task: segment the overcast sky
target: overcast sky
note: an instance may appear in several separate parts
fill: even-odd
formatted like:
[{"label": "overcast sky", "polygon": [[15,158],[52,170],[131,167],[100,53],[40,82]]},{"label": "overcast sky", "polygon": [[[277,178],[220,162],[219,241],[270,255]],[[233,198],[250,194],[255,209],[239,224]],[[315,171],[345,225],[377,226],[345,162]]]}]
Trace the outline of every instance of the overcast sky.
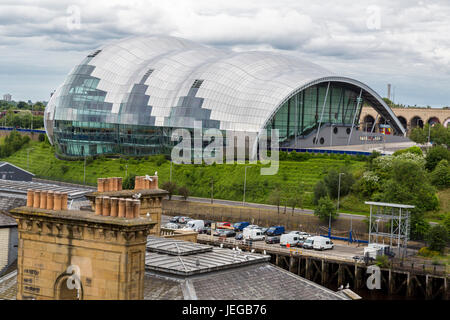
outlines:
[{"label": "overcast sky", "polygon": [[369,85],[383,96],[387,95],[387,83],[391,83],[395,91],[394,102],[405,104],[438,107],[450,105],[450,0],[415,1],[411,0],[374,0],[370,1],[340,0],[331,1],[273,0],[121,0],[76,0],[72,1],[50,0],[0,0],[0,94],[11,93],[14,100],[48,100],[50,94],[64,79],[73,66],[82,60],[87,53],[111,40],[134,35],[147,35],[160,34],[177,36],[213,46],[229,48],[233,50],[267,50],[289,52],[321,65],[333,72],[355,78]]}]

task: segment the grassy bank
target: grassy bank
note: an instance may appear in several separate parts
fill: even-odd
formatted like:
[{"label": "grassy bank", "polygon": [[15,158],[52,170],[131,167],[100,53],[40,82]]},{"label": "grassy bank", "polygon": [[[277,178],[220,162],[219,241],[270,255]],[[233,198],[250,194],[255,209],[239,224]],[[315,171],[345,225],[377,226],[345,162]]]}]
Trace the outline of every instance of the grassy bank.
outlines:
[{"label": "grassy bank", "polygon": [[[211,180],[213,180],[215,198],[241,201],[243,197],[245,166],[247,166],[246,202],[268,203],[270,192],[277,187],[282,191],[283,197],[289,198],[290,194],[305,191],[303,207],[312,208],[312,193],[314,185],[326,174],[329,169],[348,166],[351,172],[361,171],[365,162],[353,160],[350,156],[345,160],[319,155],[305,161],[281,161],[278,173],[273,176],[264,176],[260,174],[261,165],[241,165],[236,164],[210,165],[172,165],[172,180],[180,186],[186,185],[193,196],[204,197],[211,197]],[[57,159],[54,155],[53,148],[44,143],[32,141],[11,156],[0,160],[6,161],[32,172],[38,177],[77,183],[84,183],[84,161],[66,161]],[[122,177],[132,173],[140,175],[158,173],[160,184],[170,179],[170,162],[159,155],[142,159],[111,159],[105,158],[97,159],[87,163],[86,170],[86,184],[96,185],[96,178],[116,176]],[[360,201],[355,204],[355,199],[348,197],[341,199],[341,209],[346,212],[362,213],[367,212],[366,206]],[[29,160],[27,165],[27,150],[29,150]]]}]

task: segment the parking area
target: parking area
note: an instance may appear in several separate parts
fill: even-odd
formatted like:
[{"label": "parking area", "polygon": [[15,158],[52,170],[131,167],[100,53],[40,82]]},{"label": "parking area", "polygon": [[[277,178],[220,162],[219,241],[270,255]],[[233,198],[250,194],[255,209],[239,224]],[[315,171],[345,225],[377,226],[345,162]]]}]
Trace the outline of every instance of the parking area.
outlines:
[{"label": "parking area", "polygon": [[[350,244],[344,241],[337,240],[333,240],[334,246],[332,250],[318,251],[311,249],[307,249],[299,247],[293,247],[287,248],[277,243],[270,244],[263,240],[251,242],[252,247],[259,249],[271,251],[293,252],[294,253],[303,254],[307,252],[311,255],[325,256],[329,257],[334,256],[335,258],[348,260],[353,258],[355,256],[362,256],[364,251],[364,246],[360,245],[354,243]],[[236,240],[234,236],[224,237],[212,236],[209,234],[203,234],[199,233],[198,239],[203,241],[226,242],[230,244],[240,245],[244,243],[244,240]],[[173,217],[162,215],[162,226],[165,227]],[[186,226],[186,223],[176,223],[179,229]],[[242,231],[236,231],[235,235],[242,234]],[[286,233],[290,231],[286,229]]]}]

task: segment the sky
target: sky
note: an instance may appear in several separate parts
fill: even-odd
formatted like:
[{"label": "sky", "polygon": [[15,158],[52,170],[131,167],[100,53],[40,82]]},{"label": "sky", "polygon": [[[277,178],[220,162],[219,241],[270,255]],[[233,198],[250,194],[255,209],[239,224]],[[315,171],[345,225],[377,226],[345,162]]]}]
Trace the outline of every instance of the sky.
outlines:
[{"label": "sky", "polygon": [[5,93],[11,93],[14,100],[48,101],[51,92],[59,86],[73,67],[96,48],[114,40],[135,35],[164,35],[177,36],[212,46],[239,51],[248,50],[276,51],[295,55],[320,65],[337,74],[356,78],[370,86],[382,96],[387,96],[387,83],[392,84],[392,97],[395,103],[411,105],[439,107],[450,106],[450,0],[415,1],[411,0],[374,0],[370,1],[338,0],[332,1],[274,0],[121,0],[73,0],[69,1],[53,0],[0,0],[0,97]]}]

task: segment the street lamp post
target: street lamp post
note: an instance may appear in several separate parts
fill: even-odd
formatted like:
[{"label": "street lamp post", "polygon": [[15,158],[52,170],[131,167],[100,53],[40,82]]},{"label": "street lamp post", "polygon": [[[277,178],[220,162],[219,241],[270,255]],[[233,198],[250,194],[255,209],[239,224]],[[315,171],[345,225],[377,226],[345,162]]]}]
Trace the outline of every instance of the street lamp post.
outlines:
[{"label": "street lamp post", "polygon": [[29,152],[30,150],[34,150],[34,148],[28,148],[27,151],[27,169],[29,172]]},{"label": "street lamp post", "polygon": [[213,202],[213,182],[214,182],[213,178],[211,178],[211,205]]},{"label": "street lamp post", "polygon": [[[343,173],[339,173],[339,177],[338,190],[338,196],[337,209],[337,213],[339,210],[340,193],[340,185],[341,179],[341,175],[345,174]],[[328,234],[330,238],[331,235],[331,213],[330,211],[329,222],[329,229]]]},{"label": "street lamp post", "polygon": [[246,184],[246,173],[248,166],[245,167],[244,182],[244,186],[243,201],[243,206],[245,206],[245,200]]},{"label": "street lamp post", "polygon": [[84,184],[86,184],[86,155],[84,155]]}]

